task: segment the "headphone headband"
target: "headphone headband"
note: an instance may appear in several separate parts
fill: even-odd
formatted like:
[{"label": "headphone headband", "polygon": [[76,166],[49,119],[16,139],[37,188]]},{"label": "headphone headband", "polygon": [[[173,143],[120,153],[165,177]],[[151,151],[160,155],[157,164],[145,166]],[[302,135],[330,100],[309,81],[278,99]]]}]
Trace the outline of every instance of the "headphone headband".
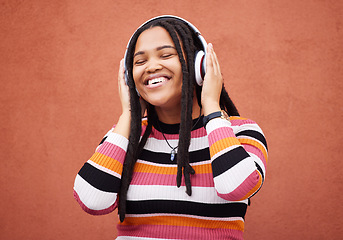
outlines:
[{"label": "headphone headband", "polygon": [[[147,24],[155,20],[160,19],[175,19],[185,23],[190,27],[199,39],[202,44],[203,47],[203,51],[206,53],[207,42],[205,40],[202,36],[199,30],[192,24],[188,21],[180,17],[172,15],[162,15],[150,19],[145,22],[138,27],[134,33],[133,33],[128,42],[127,47],[128,48],[131,41],[136,32],[141,28]],[[125,53],[125,57],[126,59],[126,55]]]}]

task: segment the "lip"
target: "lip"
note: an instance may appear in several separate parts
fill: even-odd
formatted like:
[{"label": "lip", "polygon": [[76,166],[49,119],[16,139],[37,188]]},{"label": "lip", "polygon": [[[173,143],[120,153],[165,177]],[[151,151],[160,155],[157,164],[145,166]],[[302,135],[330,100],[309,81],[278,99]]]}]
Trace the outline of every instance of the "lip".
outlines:
[{"label": "lip", "polygon": [[148,81],[155,78],[159,78],[163,77],[168,79],[169,81],[171,78],[169,75],[165,74],[157,73],[159,74],[152,74],[148,76],[148,77],[144,79],[143,83],[146,87],[148,85]]}]

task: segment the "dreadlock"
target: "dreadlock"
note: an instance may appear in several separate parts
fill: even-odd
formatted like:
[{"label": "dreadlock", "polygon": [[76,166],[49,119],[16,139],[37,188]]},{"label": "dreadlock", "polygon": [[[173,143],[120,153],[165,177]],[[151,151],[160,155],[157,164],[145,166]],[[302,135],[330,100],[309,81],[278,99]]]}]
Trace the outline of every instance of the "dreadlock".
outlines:
[{"label": "dreadlock", "polygon": [[[142,127],[141,106],[133,78],[132,74],[133,64],[133,57],[137,40],[141,33],[150,28],[157,26],[163,27],[170,35],[174,43],[178,54],[182,69],[182,77],[181,114],[179,136],[178,152],[176,157],[177,161],[177,179],[176,177],[177,186],[181,187],[182,174],[184,177],[186,188],[186,193],[190,196],[192,193],[191,187],[190,174],[196,173],[189,163],[189,148],[191,137],[192,122],[193,92],[195,87],[196,96],[199,106],[201,107],[201,87],[194,83],[195,81],[194,61],[195,53],[201,48],[201,44],[195,34],[186,24],[179,20],[170,18],[166,19],[159,19],[151,21],[136,31],[132,37],[128,46],[126,61],[128,84],[130,93],[131,115],[131,121],[129,142],[123,168],[119,198],[119,209],[120,221],[123,222],[126,212],[127,193],[132,177],[134,166],[140,153],[143,149],[152,130],[153,123],[159,120],[154,106],[148,103],[147,110],[147,125],[141,139]],[[222,109],[227,111],[230,116],[239,116],[238,112],[223,86],[220,99],[220,105]]]}]

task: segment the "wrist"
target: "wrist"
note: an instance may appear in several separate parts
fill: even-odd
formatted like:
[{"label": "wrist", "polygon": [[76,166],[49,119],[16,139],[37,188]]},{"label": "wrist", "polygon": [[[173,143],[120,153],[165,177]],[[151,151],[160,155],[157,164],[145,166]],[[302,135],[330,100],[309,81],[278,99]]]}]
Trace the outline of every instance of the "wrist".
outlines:
[{"label": "wrist", "polygon": [[124,111],[120,116],[115,128],[114,128],[113,132],[121,135],[128,139],[129,138],[130,130],[131,118],[130,111]]},{"label": "wrist", "polygon": [[131,114],[130,110],[124,110],[120,116],[119,118],[121,118],[119,119],[123,118],[127,120],[130,120],[131,116]]},{"label": "wrist", "polygon": [[207,124],[207,123],[213,119],[218,118],[220,118],[226,120],[230,122],[230,120],[228,114],[223,110],[219,111],[216,111],[204,116],[203,120],[203,124],[205,128]]},{"label": "wrist", "polygon": [[203,107],[203,112],[205,116],[210,114],[214,112],[221,111],[221,109],[218,103],[215,103],[211,104],[204,104]]}]

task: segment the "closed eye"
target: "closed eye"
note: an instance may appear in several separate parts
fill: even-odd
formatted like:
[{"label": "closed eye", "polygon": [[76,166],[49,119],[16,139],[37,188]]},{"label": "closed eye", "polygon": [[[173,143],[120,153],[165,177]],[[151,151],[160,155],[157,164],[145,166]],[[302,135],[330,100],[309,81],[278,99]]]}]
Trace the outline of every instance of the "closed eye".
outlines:
[{"label": "closed eye", "polygon": [[164,54],[160,57],[163,58],[165,58],[163,59],[171,57],[175,54],[171,54],[167,53],[169,54]]},{"label": "closed eye", "polygon": [[135,60],[134,65],[140,66],[138,65],[142,65],[147,61],[142,59],[141,59],[136,61]]}]

